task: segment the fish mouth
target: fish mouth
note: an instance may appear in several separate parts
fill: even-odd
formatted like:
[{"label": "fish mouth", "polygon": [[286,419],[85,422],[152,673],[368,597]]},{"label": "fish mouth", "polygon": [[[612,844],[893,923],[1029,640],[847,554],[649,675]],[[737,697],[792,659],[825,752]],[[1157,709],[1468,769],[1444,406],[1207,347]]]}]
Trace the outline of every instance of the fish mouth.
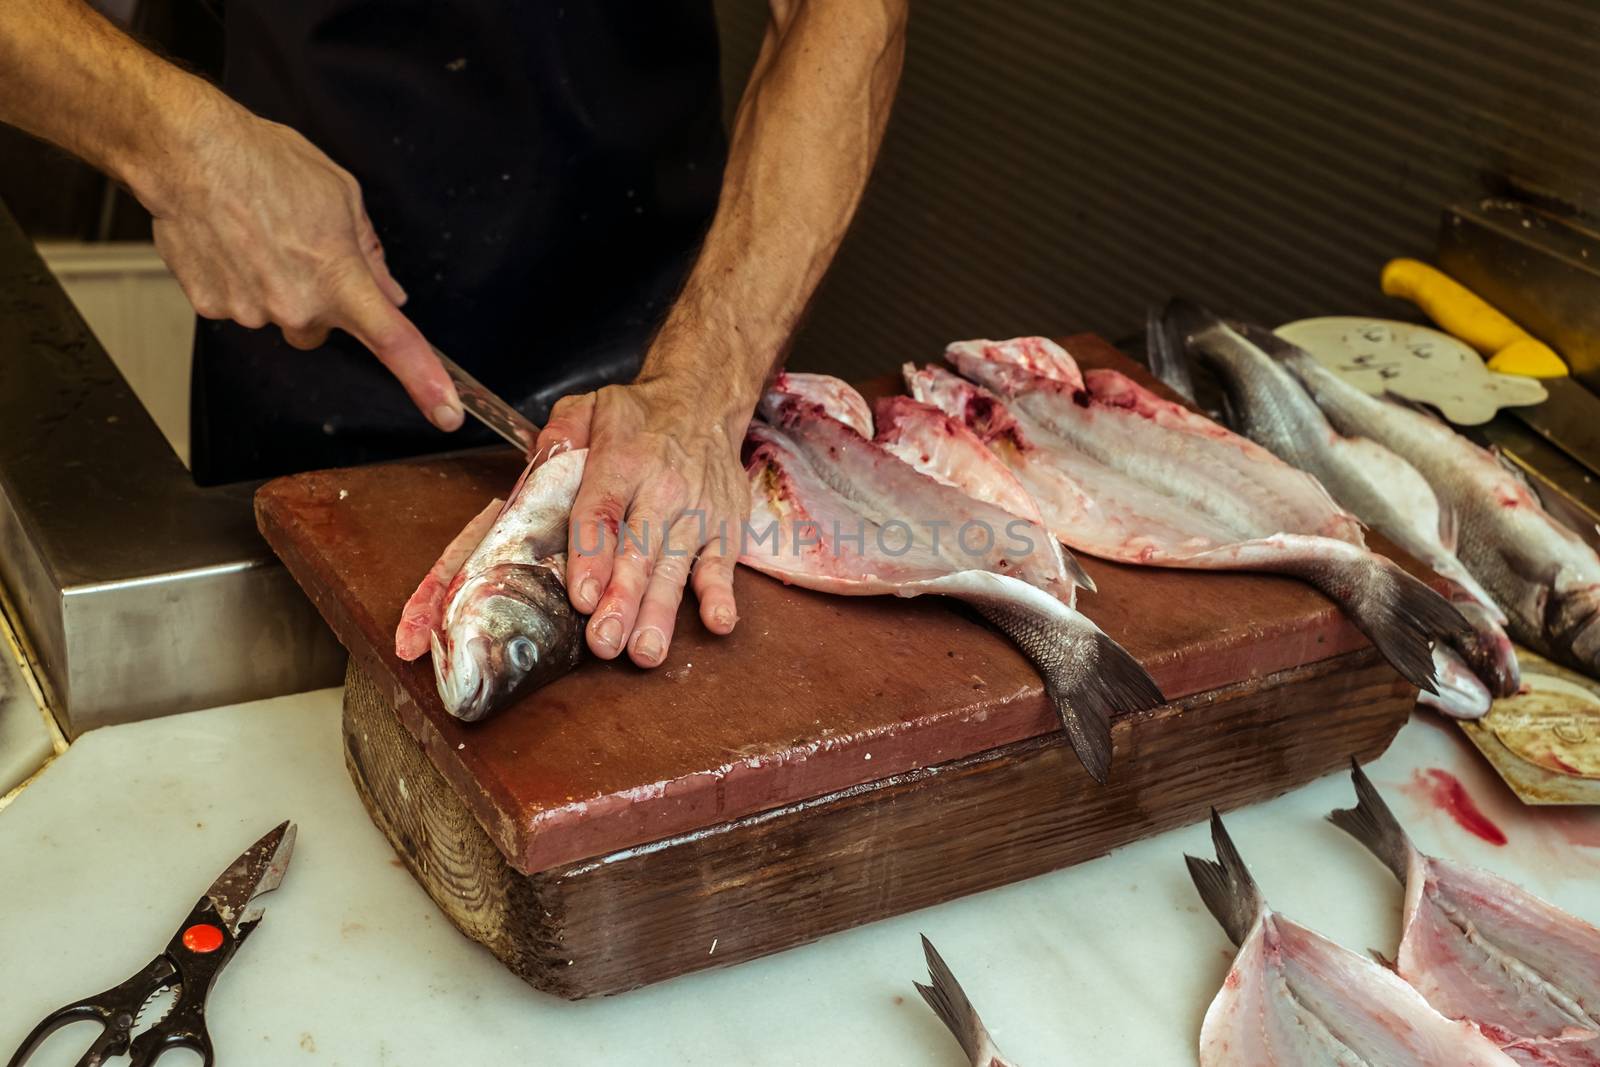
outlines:
[{"label": "fish mouth", "polygon": [[437,689],[446,711],[461,721],[474,722],[483,718],[487,712],[489,703],[485,698],[485,677],[476,658],[466,649],[459,662],[454,655],[454,646],[447,650],[438,633],[430,634],[431,653],[435,671]]}]

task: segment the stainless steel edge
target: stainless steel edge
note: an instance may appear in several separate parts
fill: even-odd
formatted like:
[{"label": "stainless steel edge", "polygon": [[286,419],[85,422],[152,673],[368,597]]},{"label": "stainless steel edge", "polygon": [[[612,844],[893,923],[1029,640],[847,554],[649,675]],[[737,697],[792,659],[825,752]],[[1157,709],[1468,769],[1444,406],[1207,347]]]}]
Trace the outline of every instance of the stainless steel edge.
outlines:
[{"label": "stainless steel edge", "polygon": [[1450,207],[1443,213],[1438,236],[1440,267],[1540,339],[1552,345],[1567,361],[1575,378],[1591,389],[1600,388],[1600,236],[1579,222],[1525,202],[1494,198]]},{"label": "stainless steel edge", "polygon": [[35,655],[40,686],[62,728],[72,737],[103,725],[339,684],[344,652],[254,527],[252,483],[199,489],[8,213],[0,207],[0,576]]}]

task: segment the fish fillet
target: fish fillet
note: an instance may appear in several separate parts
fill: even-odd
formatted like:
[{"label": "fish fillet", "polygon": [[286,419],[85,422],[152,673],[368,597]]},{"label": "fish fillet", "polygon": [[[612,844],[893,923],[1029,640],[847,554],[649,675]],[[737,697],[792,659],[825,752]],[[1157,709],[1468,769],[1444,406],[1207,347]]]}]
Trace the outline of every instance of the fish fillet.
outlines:
[{"label": "fish fillet", "polygon": [[1012,640],[1038,669],[1071,743],[1091,775],[1103,782],[1111,760],[1110,715],[1159,705],[1163,699],[1143,667],[1070,605],[1075,585],[1050,534],[1041,527],[927,477],[828,414],[822,405],[792,396],[762,402],[768,423],[751,424],[746,443],[746,466],[751,486],[751,516],[740,562],[787,582],[823,592],[851,595],[949,595],[969,603]]},{"label": "fish fillet", "polygon": [[1270,910],[1215,811],[1210,825],[1218,862],[1185,856],[1191,875],[1205,904],[1239,950],[1220,991],[1206,1011],[1200,1037],[1200,1067],[1515,1067],[1515,1063],[1470,1023],[1448,1020],[1393,972]]},{"label": "fish fillet", "polygon": [[1359,806],[1333,812],[1328,818],[1371,850],[1405,886],[1403,930],[1396,964],[1399,973],[1445,1016],[1475,1022],[1520,1064],[1560,1067],[1600,1067],[1600,930],[1486,871],[1420,853],[1366,775],[1356,766],[1352,771]]},{"label": "fish fillet", "polygon": [[1465,629],[1465,621],[1443,598],[1387,560],[1365,549],[1357,521],[1338,507],[1314,478],[1287,465],[1262,448],[1180,405],[1162,399],[1116,371],[1090,370],[1076,390],[1064,378],[1038,376],[1021,363],[1006,362],[1006,349],[990,345],[983,356],[953,345],[949,357],[972,383],[933,368],[912,372],[907,380],[913,395],[963,422],[1006,462],[1038,503],[1050,529],[1073,549],[1127,563],[1196,568],[1257,570],[1286,574],[1308,582],[1333,599],[1405,677],[1426,692],[1434,692],[1432,644],[1436,638]]}]

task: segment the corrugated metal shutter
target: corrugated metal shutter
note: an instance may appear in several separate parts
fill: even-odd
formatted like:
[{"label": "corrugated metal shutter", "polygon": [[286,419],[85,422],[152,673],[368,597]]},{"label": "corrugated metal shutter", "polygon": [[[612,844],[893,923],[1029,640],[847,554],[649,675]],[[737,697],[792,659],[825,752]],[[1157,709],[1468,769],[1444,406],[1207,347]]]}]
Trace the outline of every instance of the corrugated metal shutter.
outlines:
[{"label": "corrugated metal shutter", "polygon": [[[866,204],[796,348],[793,364],[859,376],[932,354],[957,337],[1092,329],[1115,339],[1137,333],[1145,305],[1180,291],[1232,312],[1269,322],[1322,313],[1398,313],[1376,290],[1377,269],[1391,254],[1431,255],[1440,208],[1451,200],[1517,185],[1600,213],[1600,4],[1546,0],[1511,4],[1479,0],[1154,2],[1150,0],[1014,0],[1010,3],[929,0],[913,4],[907,65],[896,115]],[[721,0],[726,64],[735,97],[759,39],[766,8],[750,0]]]}]

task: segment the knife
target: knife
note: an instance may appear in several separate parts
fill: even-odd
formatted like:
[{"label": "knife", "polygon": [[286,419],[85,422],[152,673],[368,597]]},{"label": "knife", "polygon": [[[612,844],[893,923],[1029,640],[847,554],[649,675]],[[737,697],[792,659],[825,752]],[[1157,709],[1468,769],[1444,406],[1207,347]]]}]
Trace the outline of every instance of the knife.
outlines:
[{"label": "knife", "polygon": [[1411,301],[1443,328],[1483,354],[1492,370],[1538,378],[1549,394],[1539,405],[1511,409],[1514,416],[1593,473],[1600,476],[1600,399],[1571,376],[1565,362],[1551,349],[1467,287],[1446,274],[1416,260],[1392,260],[1383,270],[1381,282],[1384,293]]},{"label": "knife", "polygon": [[464,409],[491,430],[516,447],[526,456],[533,453],[539,430],[532,422],[480,382],[436,347],[430,346],[454,384]]}]

